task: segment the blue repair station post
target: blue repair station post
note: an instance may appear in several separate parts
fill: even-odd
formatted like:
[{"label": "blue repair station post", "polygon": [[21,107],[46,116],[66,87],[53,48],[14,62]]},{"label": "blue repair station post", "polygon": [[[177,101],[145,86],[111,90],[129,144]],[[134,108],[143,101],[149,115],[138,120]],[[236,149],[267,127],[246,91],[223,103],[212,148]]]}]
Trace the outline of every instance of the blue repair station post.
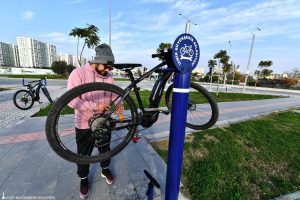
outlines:
[{"label": "blue repair station post", "polygon": [[172,50],[172,54],[173,60],[177,70],[174,76],[173,96],[171,118],[170,132],[168,152],[168,160],[167,171],[165,197],[166,200],[174,200],[178,199],[179,192],[179,188],[181,173],[183,152],[185,133],[185,129],[187,117],[187,111],[189,95],[190,75],[193,69],[197,66],[199,59],[200,55],[200,51],[199,46],[196,39],[189,33],[189,21],[186,26],[186,33],[179,35],[176,39],[173,44]]}]

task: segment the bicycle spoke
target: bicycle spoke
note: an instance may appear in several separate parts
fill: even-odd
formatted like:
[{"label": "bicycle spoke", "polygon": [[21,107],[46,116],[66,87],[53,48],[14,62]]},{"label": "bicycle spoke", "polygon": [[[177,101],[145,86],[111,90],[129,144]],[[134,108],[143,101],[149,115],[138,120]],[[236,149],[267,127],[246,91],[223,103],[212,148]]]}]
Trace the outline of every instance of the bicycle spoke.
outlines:
[{"label": "bicycle spoke", "polygon": [[[55,126],[55,135],[58,139],[56,141],[61,148],[60,150],[63,151],[69,155],[68,160],[72,157],[76,160],[84,160],[85,163],[95,162],[95,160],[101,161],[106,156],[113,155],[119,152],[131,140],[127,140],[133,135],[137,125],[135,116],[137,116],[136,111],[131,109],[132,100],[129,101],[121,95],[117,93],[113,90],[109,90],[110,87],[101,87],[102,83],[95,83],[78,86],[84,89],[73,90],[76,94],[67,95],[68,91],[62,99],[65,100],[58,105],[60,105],[59,109],[52,108],[52,110],[57,111],[57,119],[52,121],[52,126]],[[110,109],[104,112],[97,112],[93,106],[96,103],[104,103],[109,104]],[[124,110],[122,118],[119,117],[119,114],[113,114],[121,103],[128,110]],[[84,152],[91,152],[91,155],[79,155],[77,145],[81,145],[80,149]],[[98,148],[100,154],[93,150],[92,148]],[[74,110],[69,108],[69,104],[72,108],[78,108]],[[82,98],[78,101],[75,101],[79,98]],[[81,111],[77,109],[82,107]],[[82,130],[85,134],[81,134]],[[67,143],[68,140],[72,142]],[[75,127],[77,128],[75,132]]]}]

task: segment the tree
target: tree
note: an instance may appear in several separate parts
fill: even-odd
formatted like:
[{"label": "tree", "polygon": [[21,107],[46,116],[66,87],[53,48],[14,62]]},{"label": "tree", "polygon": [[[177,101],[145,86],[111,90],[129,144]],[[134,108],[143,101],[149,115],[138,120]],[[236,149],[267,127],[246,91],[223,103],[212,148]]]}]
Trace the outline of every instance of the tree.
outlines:
[{"label": "tree", "polygon": [[51,70],[52,69],[54,73],[59,74],[65,74],[66,71],[67,73],[67,67],[68,69],[67,65],[68,66],[66,62],[64,61],[54,61],[51,66]]},{"label": "tree", "polygon": [[265,78],[271,75],[273,71],[273,70],[268,69],[264,69],[261,71],[261,75]]},{"label": "tree", "polygon": [[220,69],[220,64],[222,64],[222,68],[224,80],[224,85],[225,83],[227,74],[232,70],[232,65],[230,64],[229,63],[230,56],[228,54],[227,56],[227,51],[225,50],[220,50],[219,52],[214,55],[214,59],[218,59],[219,67]]},{"label": "tree", "polygon": [[71,73],[76,67],[70,64],[66,66],[66,71],[68,74],[72,74]]},{"label": "tree", "polygon": [[[160,43],[158,48],[156,50],[157,55],[158,54],[167,50],[171,48],[172,48],[172,44],[170,43]],[[162,60],[160,57],[159,60]]]},{"label": "tree", "polygon": [[262,74],[264,78],[270,75],[272,75],[270,74],[274,71],[265,69],[269,67],[273,64],[273,62],[269,60],[267,61],[260,61],[258,65],[259,68],[261,68],[260,73],[258,75],[258,79],[260,78],[260,74]]},{"label": "tree", "polygon": [[[80,67],[81,65],[82,53],[86,45],[88,48],[92,48],[96,46],[100,43],[100,39],[98,35],[97,34],[99,29],[96,26],[88,24],[86,28],[79,28],[75,27],[74,30],[73,28],[69,34],[71,36],[76,37],[78,38],[77,45],[77,57],[79,65]],[[79,42],[80,38],[84,39],[84,41],[79,57]]]},{"label": "tree", "polygon": [[290,71],[292,71],[292,76],[295,77],[300,77],[300,72],[299,68],[294,68]]},{"label": "tree", "polygon": [[258,66],[260,69],[261,70],[256,70],[255,72],[257,76],[257,78],[255,82],[253,93],[254,95],[254,91],[256,87],[258,80],[259,79],[261,74],[262,74],[264,78],[271,75],[273,71],[268,69],[267,68],[271,66],[273,63],[273,62],[269,60],[267,61],[260,61],[258,65]]},{"label": "tree", "polygon": [[217,61],[215,60],[210,59],[208,62],[209,71],[210,81],[210,85],[209,89],[211,92],[211,86],[213,79],[212,81],[213,77],[213,71],[216,65],[217,65]]}]

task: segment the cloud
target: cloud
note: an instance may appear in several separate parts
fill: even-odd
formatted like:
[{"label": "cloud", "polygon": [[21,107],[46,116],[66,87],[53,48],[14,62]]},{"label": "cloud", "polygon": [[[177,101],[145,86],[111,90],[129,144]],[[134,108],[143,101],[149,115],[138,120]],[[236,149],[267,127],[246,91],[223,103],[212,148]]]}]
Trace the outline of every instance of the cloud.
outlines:
[{"label": "cloud", "polygon": [[64,3],[69,5],[73,4],[77,4],[83,2],[83,0],[71,0],[71,1]]},{"label": "cloud", "polygon": [[51,40],[52,42],[59,43],[77,43],[77,39],[69,36],[70,35],[64,34],[66,33],[56,32],[50,32],[48,33],[39,35],[38,37],[42,38],[46,38],[47,40]]},{"label": "cloud", "polygon": [[197,0],[177,0],[173,6],[171,8],[178,11],[179,12],[183,14],[190,14],[190,13],[195,11],[199,12],[204,9],[208,7],[209,5],[209,4],[203,1]]},{"label": "cloud", "polygon": [[23,20],[31,20],[35,15],[35,13],[30,10],[26,10],[28,11],[23,12],[21,16]]},{"label": "cloud", "polygon": [[140,3],[172,3],[176,0],[140,0]]}]

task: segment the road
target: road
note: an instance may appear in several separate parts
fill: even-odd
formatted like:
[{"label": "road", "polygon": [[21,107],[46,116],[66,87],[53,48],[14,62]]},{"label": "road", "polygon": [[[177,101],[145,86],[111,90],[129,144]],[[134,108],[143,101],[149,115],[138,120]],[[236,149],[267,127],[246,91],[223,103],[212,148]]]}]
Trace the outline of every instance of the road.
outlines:
[{"label": "road", "polygon": [[[258,87],[254,92],[256,94],[268,94],[273,95],[292,96],[296,96],[300,97],[300,91],[298,90],[288,90],[282,89],[266,88],[262,88]],[[0,87],[12,87],[17,88],[22,87],[22,79],[12,78],[8,78],[0,77]],[[241,86],[233,86],[229,84],[229,85],[222,86],[224,85],[219,85],[219,91],[224,92],[237,92],[241,93],[243,91],[243,87]],[[47,85],[52,86],[59,86],[63,87],[67,85],[67,80],[53,80],[49,79],[51,80],[47,80]],[[146,89],[151,90],[154,84],[154,81],[148,80],[143,80],[138,86],[142,89]],[[120,86],[120,87],[124,88],[130,84],[130,82],[128,81],[116,81],[116,85]],[[247,87],[246,92],[247,93],[253,93],[253,87]],[[213,92],[217,91],[217,85],[213,83],[212,88]],[[199,83],[203,86],[208,89],[209,89],[209,84],[207,83]],[[25,79],[25,83],[26,82],[34,79]]]}]

